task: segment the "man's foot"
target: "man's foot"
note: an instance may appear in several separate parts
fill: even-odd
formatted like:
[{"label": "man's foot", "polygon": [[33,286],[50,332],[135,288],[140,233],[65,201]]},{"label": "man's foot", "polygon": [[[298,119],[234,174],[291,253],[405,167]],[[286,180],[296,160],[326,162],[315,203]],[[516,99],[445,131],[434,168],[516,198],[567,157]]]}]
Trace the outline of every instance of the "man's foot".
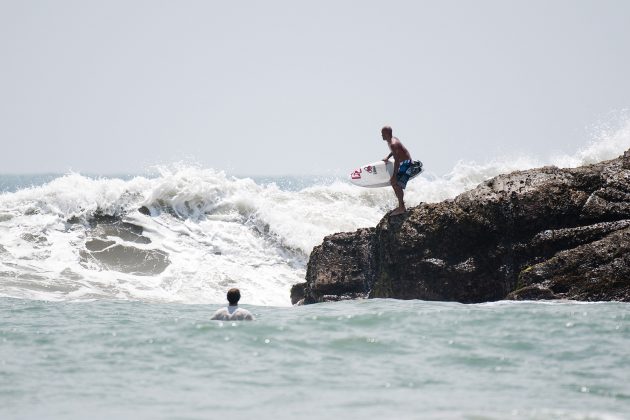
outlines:
[{"label": "man's foot", "polygon": [[390,216],[393,216],[403,214],[407,211],[406,210],[404,207],[399,207],[390,212]]}]

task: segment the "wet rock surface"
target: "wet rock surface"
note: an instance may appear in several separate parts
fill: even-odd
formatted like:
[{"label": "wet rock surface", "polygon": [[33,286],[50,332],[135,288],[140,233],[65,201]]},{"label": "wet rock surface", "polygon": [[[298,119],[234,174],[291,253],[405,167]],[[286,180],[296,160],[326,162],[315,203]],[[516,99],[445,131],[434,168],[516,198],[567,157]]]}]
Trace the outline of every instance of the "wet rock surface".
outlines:
[{"label": "wet rock surface", "polygon": [[[377,262],[373,257],[375,241],[375,228],[361,229],[353,233],[340,233],[326,237],[321,245],[315,247],[309,260],[306,276],[307,281],[301,296],[305,303],[342,300],[353,298],[367,297],[374,280],[374,276],[378,269],[373,265]],[[292,301],[296,304],[295,297],[296,293],[292,291]],[[317,295],[317,299],[312,298]]]},{"label": "wet rock surface", "polygon": [[124,222],[118,218],[107,216],[98,216],[89,220],[90,229],[85,244],[85,249],[80,251],[81,264],[86,267],[95,267],[143,276],[148,276],[160,274],[170,265],[169,254],[162,250],[149,247],[151,240],[143,234],[143,228],[132,223]]},{"label": "wet rock surface", "polygon": [[630,150],[617,159],[572,169],[546,167],[497,176],[450,200],[433,204],[422,204],[399,216],[385,216],[376,227],[327,236],[312,252],[307,268],[306,283],[296,286],[291,301],[308,303],[366,297],[455,301],[470,303],[511,299],[573,299],[587,301],[613,300],[630,302]]}]

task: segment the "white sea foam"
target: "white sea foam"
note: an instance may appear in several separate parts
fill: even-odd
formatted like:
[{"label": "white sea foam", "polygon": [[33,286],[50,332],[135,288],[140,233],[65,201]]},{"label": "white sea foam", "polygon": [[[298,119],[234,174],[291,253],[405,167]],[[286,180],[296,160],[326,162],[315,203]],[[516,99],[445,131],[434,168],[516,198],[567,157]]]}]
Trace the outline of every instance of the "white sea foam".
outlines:
[{"label": "white sea foam", "polygon": [[576,154],[555,157],[552,162],[557,166],[562,167],[575,167],[594,163],[614,158],[626,150],[630,149],[630,110],[623,110],[613,113],[610,118],[596,124],[590,129],[592,140],[589,144],[579,150]]},{"label": "white sea foam", "polygon": [[[357,188],[342,180],[322,182],[296,190],[247,178],[236,178],[214,170],[182,165],[159,168],[158,176],[129,179],[92,178],[73,173],[55,179],[43,185],[0,195],[0,295],[50,300],[114,298],[190,302],[224,302],[227,288],[240,287],[245,303],[264,305],[288,305],[290,285],[303,281],[308,254],[328,234],[376,225],[387,210],[395,207],[395,198],[390,188],[372,189]],[[426,173],[409,183],[406,196],[408,206],[449,199],[497,174],[545,165],[576,166],[616,157],[630,147],[630,120],[626,119],[617,130],[600,130],[592,143],[572,156],[550,157],[548,162],[527,158],[496,159],[482,164],[461,161],[445,176]],[[96,226],[93,221],[96,215],[114,217],[142,228],[142,241]],[[150,210],[150,216],[137,211],[143,206]],[[86,245],[96,237],[92,247],[105,247],[105,252]]]},{"label": "white sea foam", "polygon": [[[384,191],[370,191],[358,189],[339,181],[326,185],[316,185],[296,191],[286,191],[274,184],[260,185],[250,179],[238,179],[210,169],[175,166],[163,169],[157,178],[138,177],[128,181],[117,179],[94,179],[76,174],[62,176],[44,185],[0,195],[2,250],[0,276],[5,280],[0,287],[0,293],[9,296],[43,299],[75,299],[112,298],[199,302],[222,302],[229,287],[241,287],[246,303],[269,305],[288,305],[290,285],[303,281],[307,254],[327,234],[376,224],[392,198]],[[95,237],[107,242],[107,251],[119,246],[145,251],[135,258],[148,260],[156,249],[168,254],[168,267],[161,272],[146,273],[134,268],[121,270],[127,257],[115,256],[106,261],[88,256],[97,254],[86,245]],[[115,233],[99,232],[93,221],[95,216],[112,216],[141,227],[149,243],[139,243]],[[142,205],[150,209],[151,215],[141,214],[138,210]]]}]

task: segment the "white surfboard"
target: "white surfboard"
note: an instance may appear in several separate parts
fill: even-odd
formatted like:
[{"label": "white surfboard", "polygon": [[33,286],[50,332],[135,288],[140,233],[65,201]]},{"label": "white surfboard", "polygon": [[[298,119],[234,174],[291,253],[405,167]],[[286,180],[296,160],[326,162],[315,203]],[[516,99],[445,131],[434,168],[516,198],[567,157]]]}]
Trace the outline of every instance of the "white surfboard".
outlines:
[{"label": "white surfboard", "polygon": [[[349,177],[351,183],[358,186],[370,188],[384,187],[391,186],[390,180],[394,169],[394,161],[390,160],[386,162],[381,160],[379,161],[364,165],[354,170]],[[419,161],[419,167],[416,168],[418,172],[413,174],[409,179],[413,179],[422,172],[422,163]]]},{"label": "white surfboard", "polygon": [[392,160],[385,162],[381,160],[376,162],[364,165],[354,170],[350,175],[350,182],[358,186],[371,188],[391,186],[390,181],[394,167],[394,161]]}]

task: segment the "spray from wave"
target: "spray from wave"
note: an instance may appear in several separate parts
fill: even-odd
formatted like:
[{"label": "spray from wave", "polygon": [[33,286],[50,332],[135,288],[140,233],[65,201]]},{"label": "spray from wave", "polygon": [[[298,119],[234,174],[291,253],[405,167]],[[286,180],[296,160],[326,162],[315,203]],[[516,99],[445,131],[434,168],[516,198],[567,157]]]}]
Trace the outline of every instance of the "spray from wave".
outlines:
[{"label": "spray from wave", "polygon": [[558,156],[553,159],[553,164],[560,167],[574,167],[591,164],[616,157],[630,148],[630,110],[613,111],[610,116],[594,125],[590,129],[592,142],[573,155]]},{"label": "spray from wave", "polygon": [[327,234],[373,224],[380,218],[389,199],[385,191],[369,192],[339,181],[326,185],[316,185],[296,191],[283,190],[275,184],[258,184],[251,179],[238,179],[213,170],[178,165],[165,169],[155,178],[137,177],[127,181],[116,179],[94,179],[77,174],[65,175],[43,185],[0,195],[0,293],[5,296],[39,299],[96,299],[109,298],[196,302],[224,302],[226,288],[239,286],[248,303],[266,305],[287,305],[290,286],[303,280],[307,254]]},{"label": "spray from wave", "polygon": [[[160,168],[158,176],[127,179],[86,177],[79,174],[67,174],[42,185],[0,195],[0,296],[52,300],[131,299],[196,303],[223,303],[228,287],[241,287],[245,304],[288,306],[290,285],[303,281],[308,254],[328,234],[376,225],[387,210],[395,207],[395,197],[389,188],[365,189],[352,186],[344,180],[321,182],[295,190],[272,182],[235,178],[214,170],[181,165]],[[593,143],[571,156],[561,156],[542,162],[527,158],[497,160],[483,164],[459,162],[446,176],[426,174],[409,183],[405,199],[410,206],[423,202],[436,202],[450,198],[497,174],[549,164],[560,166],[577,166],[616,157],[630,147],[630,118],[615,129],[600,130]]]}]

